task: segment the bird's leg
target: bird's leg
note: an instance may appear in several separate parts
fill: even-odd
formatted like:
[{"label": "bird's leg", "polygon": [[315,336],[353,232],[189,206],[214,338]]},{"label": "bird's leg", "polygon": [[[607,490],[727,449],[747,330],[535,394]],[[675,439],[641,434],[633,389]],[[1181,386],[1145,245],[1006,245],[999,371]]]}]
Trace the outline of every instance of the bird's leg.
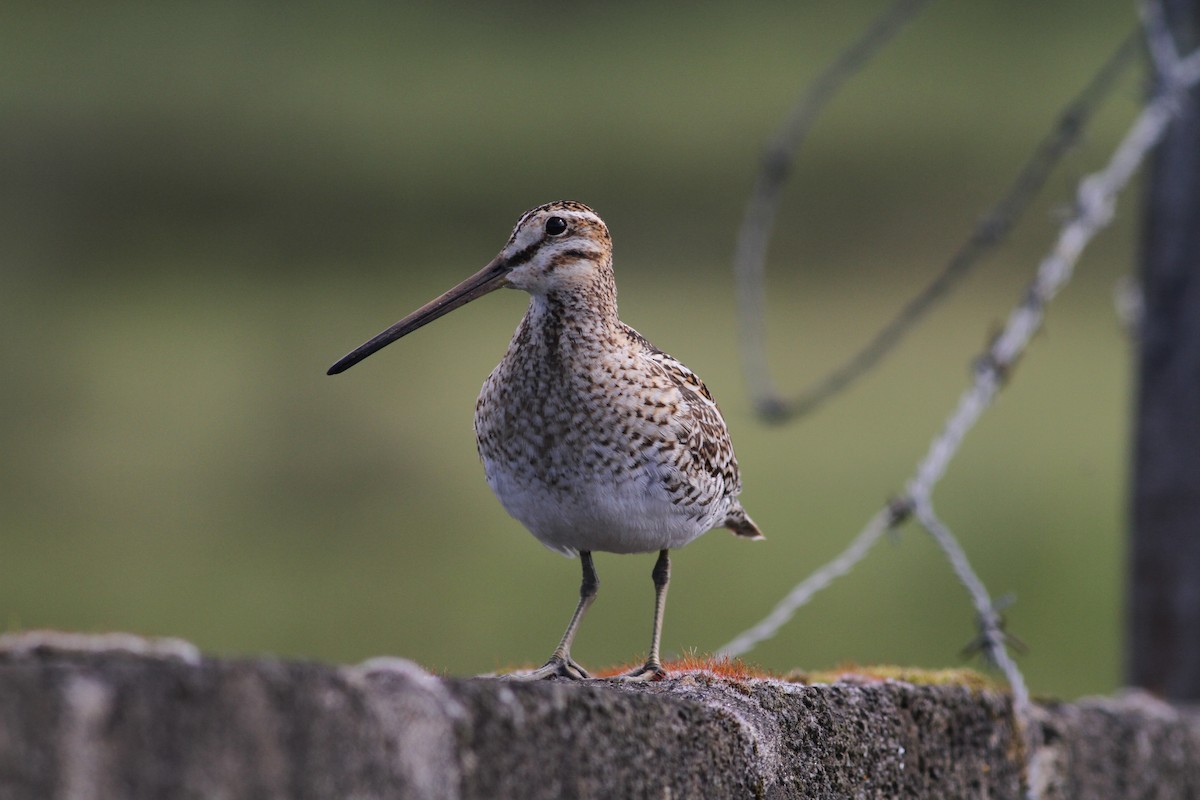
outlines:
[{"label": "bird's leg", "polygon": [[662,679],[666,674],[660,662],[660,644],[662,624],[666,596],[670,577],[670,563],[668,550],[662,549],[652,572],[652,576],[656,595],[651,645],[649,655],[644,665],[621,676],[622,680],[653,681]]},{"label": "bird's leg", "polygon": [[582,567],[582,577],[579,602],[563,636],[547,663],[540,668],[532,671],[512,674],[506,677],[519,680],[536,680],[554,677],[564,677],[572,679],[585,679],[591,677],[588,672],[573,660],[570,655],[570,650],[581,619],[594,600],[598,592],[599,581],[594,568],[591,552],[583,550],[580,554]]}]

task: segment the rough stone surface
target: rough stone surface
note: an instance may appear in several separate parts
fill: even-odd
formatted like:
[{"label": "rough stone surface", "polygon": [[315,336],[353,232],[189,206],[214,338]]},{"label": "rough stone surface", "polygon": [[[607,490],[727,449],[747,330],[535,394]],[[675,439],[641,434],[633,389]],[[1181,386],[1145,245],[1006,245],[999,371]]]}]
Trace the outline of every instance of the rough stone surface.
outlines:
[{"label": "rough stone surface", "polygon": [[[519,683],[490,679],[440,679],[401,659],[379,659],[351,668],[272,660],[204,659],[183,643],[103,637],[22,634],[0,638],[0,796],[3,800],[102,798],[523,798],[895,798],[1022,798],[1027,783],[1026,763],[1005,694],[956,686],[918,686],[901,682],[847,683],[808,686],[771,680],[733,680],[689,672],[656,684],[624,685],[606,681]],[[1200,716],[1133,693],[1120,698],[1038,706],[1030,782],[1046,798],[1164,798],[1200,796]]]}]

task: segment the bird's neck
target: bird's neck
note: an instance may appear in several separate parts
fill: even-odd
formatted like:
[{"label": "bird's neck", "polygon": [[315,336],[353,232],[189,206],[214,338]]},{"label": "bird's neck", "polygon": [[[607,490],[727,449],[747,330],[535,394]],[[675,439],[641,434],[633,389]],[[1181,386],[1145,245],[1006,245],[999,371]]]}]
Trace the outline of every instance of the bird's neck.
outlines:
[{"label": "bird's neck", "polygon": [[532,295],[528,314],[543,318],[559,317],[565,321],[577,321],[583,324],[595,325],[612,324],[617,320],[617,304],[615,280],[611,269],[597,271],[588,281],[557,287],[549,291]]},{"label": "bird's neck", "polygon": [[[517,332],[517,338],[525,340],[526,347],[536,341],[545,348],[557,350],[561,348],[575,349],[593,347],[610,338],[621,326],[618,319],[615,284],[609,272],[607,278],[600,276],[592,283],[561,288],[545,293],[533,294],[526,314]],[[531,352],[543,349],[534,347]]]}]

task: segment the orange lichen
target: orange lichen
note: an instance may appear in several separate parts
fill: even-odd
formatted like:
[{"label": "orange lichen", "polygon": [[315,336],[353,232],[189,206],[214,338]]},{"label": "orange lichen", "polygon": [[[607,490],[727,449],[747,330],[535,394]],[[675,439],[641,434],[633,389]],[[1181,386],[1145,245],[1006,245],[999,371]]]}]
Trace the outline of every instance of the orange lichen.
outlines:
[{"label": "orange lichen", "polygon": [[[681,673],[700,673],[724,679],[738,681],[751,679],[779,677],[756,666],[747,664],[740,659],[708,654],[700,655],[693,653],[687,653],[675,659],[668,660],[662,665],[668,677],[676,677]],[[640,661],[597,670],[593,674],[599,678],[612,678],[642,666]]]},{"label": "orange lichen", "polygon": [[[686,675],[737,682],[759,679],[777,680],[806,684],[853,683],[877,683],[891,681],[930,686],[962,686],[973,691],[1002,690],[1004,685],[974,670],[963,668],[931,669],[890,665],[861,665],[851,662],[844,662],[832,668],[823,670],[793,670],[785,674],[774,673],[736,658],[689,652],[665,662],[666,678],[677,678]],[[594,677],[600,679],[612,679],[642,666],[643,662],[639,660],[590,671]],[[529,664],[499,669],[488,677],[493,677],[512,672],[533,670],[534,666]]]}]

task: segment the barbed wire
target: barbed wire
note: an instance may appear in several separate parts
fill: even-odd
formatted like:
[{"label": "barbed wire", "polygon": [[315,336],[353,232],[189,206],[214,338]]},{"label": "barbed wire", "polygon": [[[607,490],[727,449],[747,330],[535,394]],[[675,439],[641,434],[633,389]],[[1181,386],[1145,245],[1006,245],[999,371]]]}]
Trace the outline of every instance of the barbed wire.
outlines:
[{"label": "barbed wire", "polygon": [[840,554],[813,572],[796,586],[761,620],[718,649],[716,654],[720,657],[737,657],[745,654],[764,641],[774,637],[785,624],[790,621],[798,610],[809,602],[813,596],[830,585],[838,578],[847,574],[867,555],[883,534],[892,529],[902,521],[886,507],[876,513],[862,530]]},{"label": "barbed wire", "polygon": [[[742,655],[777,633],[814,594],[851,570],[885,533],[913,515],[944,552],[956,576],[968,591],[978,615],[980,649],[1002,672],[1012,691],[1014,715],[1030,758],[1033,754],[1030,696],[1023,675],[1007,651],[999,603],[993,601],[955,536],[935,512],[931,494],[967,435],[1010,378],[1017,363],[1042,324],[1048,304],[1070,280],[1079,257],[1094,237],[1112,221],[1118,196],[1160,140],[1192,87],[1200,83],[1200,49],[1183,59],[1174,54],[1173,43],[1158,42],[1153,46],[1165,52],[1169,46],[1173,57],[1153,62],[1159,73],[1158,90],[1143,107],[1103,169],[1084,178],[1077,186],[1074,211],[1061,228],[1051,251],[1040,261],[1036,276],[984,353],[976,359],[973,379],[908,481],[904,495],[878,511],[841,554],[804,579],[762,620],[719,649],[718,654],[731,657]],[[1147,30],[1150,37],[1170,35],[1164,25],[1161,31]],[[1031,772],[1029,783],[1031,797],[1039,783]]]},{"label": "barbed wire", "polygon": [[868,63],[890,40],[932,0],[896,0],[872,21],[862,35],[839,54],[803,92],[764,155],[761,168],[750,196],[739,232],[734,258],[743,370],[753,393],[758,386],[756,404],[762,413],[773,416],[773,404],[779,396],[773,387],[765,346],[766,303],[764,274],[767,248],[771,237],[783,187],[790,173],[795,154],[825,107],[849,78]]},{"label": "barbed wire", "polygon": [[[756,199],[752,199],[740,235],[734,263],[739,296],[739,311],[746,379],[757,411],[771,421],[780,422],[808,415],[861,378],[893,350],[916,325],[995,248],[1002,243],[1043,188],[1053,170],[1083,134],[1095,111],[1110,96],[1137,52],[1141,38],[1136,31],[1126,37],[1078,95],[1063,108],[1050,132],[1041,140],[1005,194],[983,217],[936,277],[906,303],[862,348],[790,399],[776,390],[767,361],[765,310],[765,244],[758,244],[755,238],[765,234],[750,218],[763,211]],[[773,206],[766,217],[772,221],[777,211]],[[777,205],[778,191],[770,199]]]}]

